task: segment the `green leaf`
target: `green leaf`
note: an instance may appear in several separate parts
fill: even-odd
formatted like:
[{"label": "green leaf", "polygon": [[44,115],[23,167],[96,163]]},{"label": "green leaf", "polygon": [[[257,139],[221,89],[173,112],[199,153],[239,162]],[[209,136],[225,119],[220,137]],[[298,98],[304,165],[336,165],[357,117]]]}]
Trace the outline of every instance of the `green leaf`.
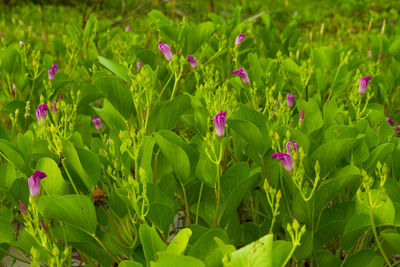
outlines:
[{"label": "green leaf", "polygon": [[136,262],[132,260],[127,260],[120,262],[121,263],[117,266],[120,267],[140,267],[144,266],[140,263]]},{"label": "green leaf", "polygon": [[339,267],[341,263],[340,259],[338,258],[329,251],[323,250],[324,251],[320,251],[316,254],[316,258],[317,266],[324,266]]},{"label": "green leaf", "polygon": [[218,244],[212,241],[215,237],[217,237],[224,241],[223,242],[227,243],[229,239],[226,233],[220,229],[207,229],[200,237],[196,237],[196,232],[192,227],[193,231],[192,240],[196,240],[188,252],[188,255],[198,258],[204,261],[208,258],[213,256],[219,259],[219,263],[223,256],[220,250]]},{"label": "green leaf", "polygon": [[369,216],[363,213],[359,213],[352,216],[346,225],[343,234],[340,245],[340,247],[347,250],[348,249],[352,248],[355,244],[356,241],[367,228],[371,226],[371,222]]},{"label": "green leaf", "polygon": [[62,196],[56,196],[52,197],[42,196],[39,202],[39,210],[45,218],[50,219],[57,219],[69,223],[78,227],[90,234],[93,235],[95,232],[97,224],[97,218],[95,208],[91,200],[88,196],[82,195],[66,195]]},{"label": "green leaf", "polygon": [[272,252],[273,244],[273,234],[268,235],[264,236],[258,240],[232,253],[232,257],[225,266],[240,267],[252,266],[267,267],[272,267],[272,260],[273,256]]},{"label": "green leaf", "polygon": [[263,136],[258,128],[252,123],[248,121],[244,120],[235,120],[231,119],[227,121],[230,128],[231,128],[246,141],[251,147],[253,149],[258,152],[261,156],[262,155],[266,152],[267,147],[264,136]]},{"label": "green leaf", "polygon": [[248,56],[248,61],[250,66],[249,73],[250,81],[255,81],[258,88],[262,88],[263,85],[264,87],[263,79],[264,73],[263,68],[262,70],[258,57],[259,56],[255,53],[249,53]]},{"label": "green leaf", "polygon": [[167,248],[167,252],[178,255],[182,254],[185,250],[189,241],[190,237],[192,234],[192,232],[190,228],[184,228],[178,233],[170,243]]},{"label": "green leaf", "polygon": [[15,167],[11,164],[7,163],[0,166],[0,188],[4,188],[4,190],[8,191],[11,187],[13,183],[16,178],[16,172]]},{"label": "green leaf", "polygon": [[0,139],[0,151],[2,152],[2,156],[4,157],[18,169],[18,170],[27,175],[31,175],[31,170],[28,165],[28,159],[26,154],[24,153],[17,147],[10,142],[6,140],[2,139]]},{"label": "green leaf", "polygon": [[57,164],[53,159],[44,157],[40,159],[37,164],[36,168],[41,171],[46,173],[47,177],[41,181],[41,185],[42,184],[47,194],[52,195],[63,195],[68,194],[69,188],[67,182],[65,181]]},{"label": "green leaf", "polygon": [[127,81],[128,77],[128,71],[126,67],[122,65],[104,57],[100,56],[97,57],[100,63],[112,72],[125,81]]},{"label": "green leaf", "polygon": [[400,250],[400,234],[395,232],[391,230],[386,230],[382,232],[381,231],[381,235],[386,242],[396,251],[399,252]]},{"label": "green leaf", "polygon": [[180,182],[184,184],[189,181],[190,168],[190,164],[188,156],[182,148],[175,144],[169,141],[165,138],[159,133],[155,133],[155,139],[157,144],[160,148],[162,152],[165,156],[167,160],[175,172]]},{"label": "green leaf", "polygon": [[126,127],[125,121],[123,117],[111,103],[106,99],[105,99],[103,103],[103,108],[97,108],[93,107],[93,108],[98,115],[105,123],[108,126],[117,133],[121,131],[127,130],[127,125]]},{"label": "green leaf", "polygon": [[156,262],[151,262],[150,266],[153,267],[168,267],[172,266],[177,267],[205,267],[205,264],[200,260],[193,257],[178,255],[166,252],[161,252],[157,253],[158,258]]},{"label": "green leaf", "polygon": [[15,238],[13,232],[14,234],[14,230],[12,224],[12,217],[11,220],[9,218],[2,216],[0,216],[0,243],[10,243]]},{"label": "green leaf", "polygon": [[93,83],[96,87],[98,91],[102,92],[102,93],[118,111],[125,119],[129,119],[133,112],[134,108],[130,91],[129,86],[118,78],[107,76],[101,76],[94,79]]},{"label": "green leaf", "polygon": [[291,249],[292,249],[292,244],[289,242],[282,240],[278,240],[273,242],[273,246],[272,255],[273,255],[272,260],[272,266],[282,266],[282,265],[289,254]]},{"label": "green leaf", "polygon": [[384,266],[384,259],[376,254],[372,249],[366,249],[359,251],[347,259],[344,264],[343,267],[357,267],[355,266],[371,267]]},{"label": "green leaf", "polygon": [[[370,189],[370,193],[364,192],[357,194],[356,205],[356,211],[369,215],[370,213],[370,202],[374,203],[375,208],[373,210],[374,218],[376,225],[389,225],[393,224],[395,217],[395,209],[393,204],[389,196],[385,192],[381,192],[377,189]],[[369,197],[369,196],[371,197],[371,202]]]},{"label": "green leaf", "polygon": [[149,212],[147,216],[150,221],[155,224],[158,228],[164,232],[168,232],[170,224],[173,223],[173,219],[175,214],[174,211],[174,202],[162,191],[161,191],[157,185],[151,184],[149,182],[148,187],[147,195],[150,203]]},{"label": "green leaf", "polygon": [[320,109],[319,109],[318,105],[314,99],[309,99],[308,103],[306,101],[302,99],[298,99],[297,101],[296,99],[296,107],[298,108],[299,114],[302,109],[303,109],[304,113],[304,120],[301,127],[301,131],[308,135],[322,127],[324,122],[323,121]]},{"label": "green leaf", "polygon": [[96,154],[84,149],[79,148],[75,148],[73,144],[68,141],[64,140],[62,142],[63,149],[62,153],[66,160],[66,164],[68,169],[73,169],[88,189],[91,190],[95,188],[100,177],[101,169],[101,164]]},{"label": "green leaf", "polygon": [[149,227],[148,225],[142,224],[139,228],[139,235],[142,245],[145,257],[149,267],[150,260],[151,261],[157,260],[156,259],[156,252],[162,251],[166,251],[167,245],[162,241],[154,227]]},{"label": "green leaf", "polygon": [[190,55],[191,55],[197,51],[201,46],[204,42],[206,42],[210,38],[214,31],[214,24],[211,22],[207,21],[199,24],[200,25],[192,26],[190,29],[186,38],[186,42],[184,47],[185,53],[185,54]]}]

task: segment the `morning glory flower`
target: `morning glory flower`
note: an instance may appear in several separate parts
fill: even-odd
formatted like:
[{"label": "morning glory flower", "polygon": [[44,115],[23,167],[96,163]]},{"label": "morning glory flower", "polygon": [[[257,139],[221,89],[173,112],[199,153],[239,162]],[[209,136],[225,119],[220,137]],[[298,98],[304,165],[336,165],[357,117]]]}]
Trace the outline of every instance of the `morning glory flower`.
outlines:
[{"label": "morning glory flower", "polygon": [[188,56],[187,59],[187,61],[191,64],[192,68],[196,68],[197,66],[197,62],[196,58],[195,58],[192,56]]},{"label": "morning glory flower", "polygon": [[297,152],[298,150],[298,145],[293,141],[291,141],[287,143],[286,146],[288,152],[290,153],[292,152],[291,147],[292,146],[294,151]]},{"label": "morning glory flower", "polygon": [[232,74],[234,74],[238,75],[241,79],[243,83],[248,84],[250,82],[249,79],[248,75],[246,71],[244,69],[240,68],[240,69],[233,71]]},{"label": "morning glory flower", "polygon": [[42,36],[42,40],[46,40],[47,36],[46,38],[46,34],[43,33]]},{"label": "morning glory flower", "polygon": [[92,121],[94,124],[97,130],[100,130],[102,127],[102,123],[100,118],[97,118],[94,116]]},{"label": "morning glory flower", "polygon": [[299,122],[302,123],[303,123],[304,119],[304,111],[302,108],[299,118]]},{"label": "morning glory flower", "polygon": [[41,126],[40,119],[41,116],[45,121],[47,117],[47,112],[49,109],[47,105],[45,104],[41,104],[39,105],[38,106],[36,111],[36,115],[38,122],[39,126]]},{"label": "morning glory flower", "polygon": [[40,220],[40,225],[43,230],[47,233],[47,229],[42,220]]},{"label": "morning glory flower", "polygon": [[21,211],[23,215],[26,215],[27,214],[27,210],[24,204],[21,200],[18,200]]},{"label": "morning glory flower", "polygon": [[292,107],[294,102],[295,96],[294,94],[287,94],[287,98],[286,96],[288,106],[291,108]]},{"label": "morning glory flower", "polygon": [[286,170],[286,171],[291,172],[293,169],[293,160],[290,154],[289,153],[277,152],[272,155],[272,158],[278,158],[283,165]]},{"label": "morning glory flower", "polygon": [[24,42],[23,41],[19,41],[19,44],[22,48],[24,46]]},{"label": "morning glory flower", "polygon": [[132,27],[129,25],[127,27],[126,25],[125,32],[126,32],[130,31]]},{"label": "morning glory flower", "polygon": [[164,44],[161,42],[159,42],[158,45],[159,50],[164,54],[165,58],[169,61],[171,60],[173,56],[170,48],[168,44]]},{"label": "morning glory flower", "polygon": [[394,124],[394,122],[388,117],[386,117],[386,119],[391,126],[395,125]]},{"label": "morning glory flower", "polygon": [[222,137],[224,136],[224,133],[226,121],[226,109],[223,113],[222,109],[221,112],[214,116],[213,122],[214,122],[216,133],[217,136]]},{"label": "morning glory flower", "polygon": [[50,80],[54,80],[55,75],[58,71],[58,65],[54,63],[52,67],[49,68],[48,72],[48,76]]},{"label": "morning glory flower", "polygon": [[363,94],[367,91],[366,90],[368,84],[371,79],[371,77],[369,76],[365,76],[367,77],[362,77],[359,81],[359,93]]},{"label": "morning glory flower", "polygon": [[243,42],[245,35],[244,34],[240,34],[239,37],[238,35],[235,41],[235,45],[238,46]]},{"label": "morning glory flower", "polygon": [[142,66],[140,61],[138,59],[136,66],[137,64],[137,68],[140,70]]},{"label": "morning glory flower", "polygon": [[57,108],[55,103],[53,99],[52,104],[52,113],[57,113]]},{"label": "morning glory flower", "polygon": [[33,174],[28,180],[28,184],[31,196],[34,197],[39,194],[40,194],[40,180],[48,176],[45,173],[38,170],[36,170]]}]

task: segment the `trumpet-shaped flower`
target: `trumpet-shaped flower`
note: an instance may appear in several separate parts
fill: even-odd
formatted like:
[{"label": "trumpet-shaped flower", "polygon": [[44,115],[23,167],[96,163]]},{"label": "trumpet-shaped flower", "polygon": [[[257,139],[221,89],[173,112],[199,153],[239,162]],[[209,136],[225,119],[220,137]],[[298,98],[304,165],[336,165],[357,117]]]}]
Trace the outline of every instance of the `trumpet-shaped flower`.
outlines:
[{"label": "trumpet-shaped flower", "polygon": [[249,79],[248,75],[246,71],[244,69],[240,68],[240,69],[233,71],[232,74],[234,74],[238,75],[241,79],[243,83],[248,84],[250,82]]},{"label": "trumpet-shaped flower", "polygon": [[235,41],[235,45],[238,46],[243,42],[245,35],[243,34],[239,34],[241,35],[238,35]]},{"label": "trumpet-shaped flower", "polygon": [[161,42],[159,42],[158,45],[159,50],[164,54],[165,58],[169,61],[171,60],[173,56],[170,48],[168,44],[164,44]]},{"label": "trumpet-shaped flower", "polygon": [[193,56],[188,56],[187,59],[187,61],[191,64],[192,68],[196,68],[198,64],[197,63],[196,57],[195,59]]},{"label": "trumpet-shaped flower", "polygon": [[224,136],[224,133],[226,121],[226,109],[223,113],[222,109],[221,112],[214,116],[213,122],[214,122],[216,133],[217,136],[222,137]]},{"label": "trumpet-shaped flower", "polygon": [[288,106],[291,108],[292,107],[294,102],[295,96],[294,94],[287,94],[287,98],[286,96]]},{"label": "trumpet-shaped flower", "polygon": [[99,130],[102,128],[102,123],[100,118],[97,118],[94,116],[92,121],[98,131]]},{"label": "trumpet-shaped flower", "polygon": [[297,152],[298,150],[298,145],[293,141],[291,141],[287,143],[286,146],[288,152],[291,153],[292,151],[291,146],[292,146],[294,151]]},{"label": "trumpet-shaped flower", "polygon": [[126,32],[130,31],[132,27],[129,25],[127,27],[126,25],[125,32]]},{"label": "trumpet-shaped flower", "polygon": [[302,109],[300,114],[299,119],[300,124],[303,123],[304,119],[304,110]]},{"label": "trumpet-shaped flower", "polygon": [[293,169],[293,160],[290,154],[289,153],[277,152],[272,155],[272,158],[278,158],[283,165],[286,170],[286,171],[291,172]]},{"label": "trumpet-shaped flower", "polygon": [[21,211],[23,215],[26,215],[27,214],[27,210],[24,204],[21,200],[18,200],[20,208]]},{"label": "trumpet-shaped flower", "polygon": [[367,77],[362,77],[359,81],[359,93],[363,94],[367,91],[366,90],[368,84],[371,79],[371,77],[369,76],[365,76]]},{"label": "trumpet-shaped flower", "polygon": [[41,104],[39,105],[38,106],[36,111],[36,115],[38,122],[39,126],[41,126],[40,119],[41,116],[45,121],[47,117],[47,112],[49,109],[47,105],[45,104]]},{"label": "trumpet-shaped flower", "polygon": [[391,118],[387,117],[386,118],[386,119],[391,126],[395,125],[394,124],[394,123]]},{"label": "trumpet-shaped flower", "polygon": [[142,66],[140,61],[138,59],[136,66],[137,64],[137,68],[140,70]]},{"label": "trumpet-shaped flower", "polygon": [[48,72],[48,76],[50,80],[54,80],[55,75],[58,71],[58,67],[57,64],[54,63],[52,67],[49,68]]},{"label": "trumpet-shaped flower", "polygon": [[39,194],[40,194],[40,180],[48,176],[45,173],[38,170],[36,170],[33,174],[28,180],[28,184],[31,196],[34,197]]}]

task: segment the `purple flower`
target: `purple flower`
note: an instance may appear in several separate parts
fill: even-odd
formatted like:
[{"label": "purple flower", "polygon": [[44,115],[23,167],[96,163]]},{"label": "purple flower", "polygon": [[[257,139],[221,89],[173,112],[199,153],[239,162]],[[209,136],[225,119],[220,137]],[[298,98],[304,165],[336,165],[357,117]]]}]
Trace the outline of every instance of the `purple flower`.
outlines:
[{"label": "purple flower", "polygon": [[40,194],[40,180],[48,176],[45,173],[38,170],[36,170],[33,174],[28,180],[28,182],[30,193],[31,196],[34,197],[39,194]]},{"label": "purple flower", "polygon": [[164,54],[165,58],[169,61],[171,60],[173,56],[170,48],[168,44],[164,44],[161,42],[159,42],[158,45],[159,50]]},{"label": "purple flower", "polygon": [[27,210],[24,204],[21,200],[18,200],[21,211],[23,215],[26,215],[27,214]]},{"label": "purple flower", "polygon": [[371,58],[372,54],[372,52],[373,51],[369,50],[367,52],[367,57],[370,58]]},{"label": "purple flower", "polygon": [[22,48],[24,46],[24,42],[23,41],[19,41],[19,44]]},{"label": "purple flower", "polygon": [[4,40],[5,39],[5,35],[4,32],[1,32],[1,36]]},{"label": "purple flower", "polygon": [[12,85],[12,89],[15,90],[16,88],[16,86],[14,82]]},{"label": "purple flower", "polygon": [[382,54],[380,52],[378,56],[378,61],[381,61],[382,59]]},{"label": "purple flower", "polygon": [[245,36],[244,34],[239,34],[241,35],[238,35],[235,41],[235,44],[236,46],[240,45],[243,41]]},{"label": "purple flower", "polygon": [[102,127],[102,123],[100,118],[97,118],[94,116],[92,121],[94,124],[97,130],[100,130]]},{"label": "purple flower", "polygon": [[132,27],[129,25],[127,27],[126,25],[125,32],[126,32],[130,31]]},{"label": "purple flower", "polygon": [[188,56],[187,59],[187,61],[191,64],[192,68],[196,68],[197,66],[197,62],[196,58],[195,58],[192,56]]},{"label": "purple flower", "polygon": [[283,165],[286,170],[286,171],[291,172],[293,169],[293,160],[290,154],[289,153],[277,152],[272,155],[272,158],[278,158]]},{"label": "purple flower", "polygon": [[216,133],[217,136],[222,137],[224,136],[224,133],[226,121],[226,109],[223,113],[222,109],[221,112],[214,116],[213,122],[214,122]]},{"label": "purple flower", "polygon": [[137,64],[137,68],[140,70],[142,66],[140,61],[138,59],[136,66]]},{"label": "purple flower", "polygon": [[41,37],[42,37],[42,40],[46,40],[47,36],[46,38],[46,34],[43,33]]},{"label": "purple flower", "polygon": [[287,98],[286,96],[288,106],[291,108],[293,106],[294,98],[295,100],[295,95],[293,94],[287,94]]},{"label": "purple flower", "polygon": [[363,94],[367,91],[366,90],[368,84],[371,79],[371,77],[369,76],[365,76],[367,77],[362,77],[359,81],[359,93]]},{"label": "purple flower", "polygon": [[58,67],[57,64],[54,63],[52,67],[50,68],[49,68],[48,72],[48,76],[50,80],[54,80],[55,75],[58,71]]},{"label": "purple flower", "polygon": [[293,141],[291,141],[287,143],[286,146],[288,152],[291,153],[292,151],[290,147],[291,146],[293,146],[293,149],[296,153],[298,150],[298,145]]},{"label": "purple flower", "polygon": [[395,125],[394,124],[394,122],[388,117],[386,117],[386,119],[391,126]]},{"label": "purple flower", "polygon": [[303,123],[304,119],[304,111],[302,108],[299,118],[299,122],[302,123]]},{"label": "purple flower", "polygon": [[240,69],[233,71],[232,74],[234,74],[238,75],[241,79],[243,83],[248,84],[250,82],[249,79],[248,75],[246,71],[244,69],[240,68]]},{"label": "purple flower", "polygon": [[45,121],[47,117],[47,111],[49,110],[47,105],[45,104],[41,104],[39,105],[38,106],[36,111],[36,115],[38,122],[39,126],[41,126],[40,119],[41,116]]},{"label": "purple flower", "polygon": [[53,99],[52,104],[52,113],[57,113],[57,108],[55,103]]}]

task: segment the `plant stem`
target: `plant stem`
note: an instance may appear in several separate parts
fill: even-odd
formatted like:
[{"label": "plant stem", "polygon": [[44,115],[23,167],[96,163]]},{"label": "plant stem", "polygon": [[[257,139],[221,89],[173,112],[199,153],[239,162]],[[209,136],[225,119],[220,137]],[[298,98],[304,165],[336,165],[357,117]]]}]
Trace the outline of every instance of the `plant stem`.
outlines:
[{"label": "plant stem", "polygon": [[119,263],[120,262],[113,254],[98,237],[94,234],[92,234],[92,237],[99,243],[102,248],[106,250],[109,255],[113,258],[115,262]]},{"label": "plant stem", "polygon": [[284,262],[281,266],[284,267],[287,265],[291,258],[298,244],[296,243],[294,243],[291,250],[290,251],[289,255],[287,257]]},{"label": "plant stem", "polygon": [[222,157],[223,149],[223,142],[224,141],[220,140],[219,147],[219,158],[218,156],[216,167],[217,165],[217,179],[216,198],[216,213],[215,217],[214,228],[216,228],[218,224],[218,216],[219,206],[220,184],[220,165]]},{"label": "plant stem", "polygon": [[[383,249],[376,230],[376,227],[373,216],[373,210],[374,209],[370,208],[370,215],[372,226],[373,233],[378,246],[380,251],[386,262],[388,266],[392,266]],[[369,194],[371,193],[369,192],[368,192]]]},{"label": "plant stem", "polygon": [[185,205],[186,219],[186,226],[190,224],[190,218],[189,207],[187,199],[186,191],[184,185],[185,184],[181,184],[184,196]]},{"label": "plant stem", "polygon": [[196,213],[196,219],[195,223],[198,224],[198,218],[199,210],[201,199],[203,187],[204,183],[202,181],[201,185],[199,195],[197,206]]}]

